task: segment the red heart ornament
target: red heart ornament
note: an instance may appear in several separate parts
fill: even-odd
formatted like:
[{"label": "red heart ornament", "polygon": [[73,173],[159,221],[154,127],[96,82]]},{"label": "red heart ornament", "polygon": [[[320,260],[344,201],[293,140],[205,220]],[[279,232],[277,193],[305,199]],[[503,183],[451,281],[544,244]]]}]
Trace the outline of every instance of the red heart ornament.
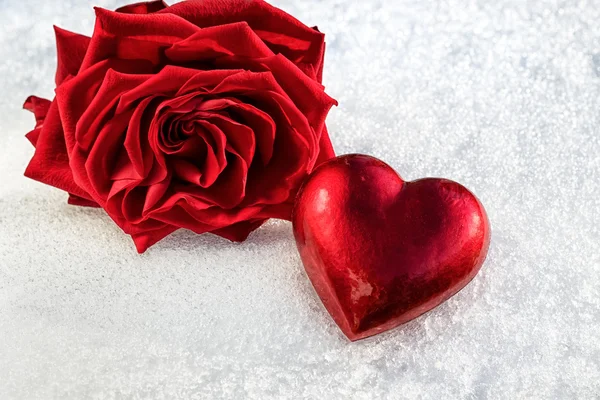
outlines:
[{"label": "red heart ornament", "polygon": [[346,336],[353,341],[383,332],[415,318],[437,306],[462,289],[478,272],[486,256],[490,238],[489,224],[484,208],[475,196],[460,184],[444,179],[428,178],[406,183],[390,166],[375,158],[363,155],[346,155],[328,161],[317,168],[304,184],[298,195],[292,219],[295,238],[306,272],[326,308]]}]

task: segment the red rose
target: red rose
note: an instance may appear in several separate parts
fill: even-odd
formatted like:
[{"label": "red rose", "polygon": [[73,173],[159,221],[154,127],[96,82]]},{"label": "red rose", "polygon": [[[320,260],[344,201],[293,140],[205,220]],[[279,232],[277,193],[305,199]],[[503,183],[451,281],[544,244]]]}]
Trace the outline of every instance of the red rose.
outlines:
[{"label": "red rose", "polygon": [[25,175],[69,192],[69,204],[102,207],[125,232],[131,235],[140,253],[178,228],[186,228],[198,233],[211,232],[231,240],[242,241],[268,218],[290,219],[295,194],[303,179],[320,163],[335,156],[324,123],[329,110],[336,102],[325,94],[321,81],[324,50],[324,35],[260,0],[191,0],[168,7],[160,1],[130,5],[113,12],[96,8],[96,28],[91,38],[56,28],[58,61],[56,98],[52,102],[34,97],[28,99],[24,106],[35,113],[37,125],[27,136],[36,149]]}]

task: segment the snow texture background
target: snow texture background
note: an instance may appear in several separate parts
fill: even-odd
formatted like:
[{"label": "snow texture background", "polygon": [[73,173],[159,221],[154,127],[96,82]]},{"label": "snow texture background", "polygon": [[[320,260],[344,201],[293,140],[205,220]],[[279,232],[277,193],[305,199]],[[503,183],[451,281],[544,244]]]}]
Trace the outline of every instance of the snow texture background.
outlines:
[{"label": "snow texture background", "polygon": [[28,94],[52,97],[55,56],[52,24],[90,35],[94,23],[93,4],[112,9],[125,3],[120,0],[0,0],[0,345],[0,399],[162,398],[167,399],[595,399],[600,393],[600,0],[529,1],[511,0],[276,0],[272,3],[328,34],[325,82],[329,93],[341,102],[327,120],[337,153],[368,153],[386,160],[407,179],[438,175],[461,182],[479,196],[488,211],[494,233],[489,256],[480,274],[468,287],[439,308],[391,332],[353,344],[345,340],[316,297],[304,273],[288,223],[272,221],[253,234],[245,244],[233,244],[217,237],[180,231],[142,255],[102,211],[68,206],[64,193],[21,176],[34,150],[23,135],[34,126],[34,116],[20,109]]}]

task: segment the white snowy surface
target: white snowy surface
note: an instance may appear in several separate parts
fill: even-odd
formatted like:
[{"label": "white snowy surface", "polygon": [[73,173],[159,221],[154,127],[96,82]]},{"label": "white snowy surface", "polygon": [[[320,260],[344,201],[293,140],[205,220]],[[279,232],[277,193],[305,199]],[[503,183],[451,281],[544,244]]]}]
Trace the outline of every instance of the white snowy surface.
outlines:
[{"label": "white snowy surface", "polygon": [[437,175],[459,181],[474,191],[486,206],[493,230],[490,254],[480,274],[465,290],[435,310],[393,331],[356,343],[347,342],[317,299],[304,273],[288,223],[272,221],[257,231],[244,244],[233,244],[217,237],[180,231],[139,256],[130,240],[101,211],[67,206],[65,194],[21,176],[34,149],[23,136],[34,124],[33,116],[19,108],[29,94],[52,97],[55,54],[52,24],[90,34],[93,26],[93,4],[112,9],[125,3],[120,0],[0,0],[0,399],[162,398],[167,399],[595,399],[600,393],[600,1],[439,0],[278,0],[273,3],[326,33],[328,45],[325,80],[329,93],[341,102],[327,120],[337,153],[361,152],[381,157],[408,179]]}]

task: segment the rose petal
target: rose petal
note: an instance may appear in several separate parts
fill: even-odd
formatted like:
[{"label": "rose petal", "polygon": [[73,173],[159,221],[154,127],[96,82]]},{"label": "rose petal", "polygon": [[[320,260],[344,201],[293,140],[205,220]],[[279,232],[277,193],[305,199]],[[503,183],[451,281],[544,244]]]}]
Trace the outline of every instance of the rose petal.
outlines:
[{"label": "rose petal", "polygon": [[180,228],[176,226],[163,224],[165,225],[159,229],[147,231],[140,233],[131,235],[134,242],[137,250],[140,254],[144,253],[147,249],[166,237]]},{"label": "rose petal", "polygon": [[148,75],[139,75],[123,74],[110,69],[106,73],[99,89],[94,98],[80,118],[76,126],[75,138],[77,153],[81,153],[84,160],[85,175],[74,161],[77,178],[87,183],[86,190],[98,201],[105,200],[111,189],[111,181],[120,151],[123,147],[128,127],[132,127],[131,121],[134,110],[127,110],[118,114],[115,113],[116,104],[122,94],[148,80]]},{"label": "rose petal", "polygon": [[272,157],[274,143],[276,131],[276,125],[271,116],[265,112],[251,105],[234,98],[223,98],[219,99],[209,100],[202,103],[202,108],[206,110],[227,110],[228,114],[235,114],[234,120],[241,122],[243,125],[247,125],[254,133],[256,141],[256,145],[260,154],[263,165],[267,165]]},{"label": "rose petal", "polygon": [[100,87],[92,100],[77,122],[75,138],[78,145],[84,149],[89,149],[96,140],[99,132],[107,124],[113,125],[112,133],[114,137],[120,132],[124,133],[127,126],[127,121],[119,127],[115,126],[111,120],[116,115],[125,114],[124,109],[117,113],[115,109],[122,95],[133,89],[138,87],[146,82],[152,75],[142,75],[124,74],[109,68],[103,79]]},{"label": "rose petal", "polygon": [[115,12],[95,7],[97,20],[90,44],[82,65],[81,70],[88,69],[104,59],[117,58],[130,60],[135,59],[141,59],[151,61],[157,65],[165,48],[176,42],[189,36],[198,31],[198,28],[184,19],[172,14],[128,14]]},{"label": "rose petal", "polygon": [[[117,113],[144,97],[162,95],[175,98],[172,101],[190,92],[196,92],[205,87],[212,89],[227,77],[234,74],[239,73],[239,70],[228,70],[200,71],[188,68],[173,66],[167,66],[158,73],[154,75],[144,83],[134,89],[129,91],[122,96]],[[190,98],[196,95],[198,93],[193,93]],[[168,102],[164,105],[172,104]]]},{"label": "rose petal", "polygon": [[[210,149],[215,157],[214,162],[212,160],[206,160],[204,166],[204,171],[203,182],[201,182],[201,186],[208,187],[212,185],[227,166],[226,150],[227,142],[225,134],[216,126],[207,121],[199,120],[196,123],[204,129],[199,130],[197,133],[203,137],[207,144],[210,144]],[[208,165],[209,161],[212,165]]]},{"label": "rose petal", "polygon": [[162,200],[165,195],[169,189],[171,182],[171,174],[166,178],[166,179],[159,183],[149,186],[146,194],[143,208],[142,212],[142,216],[146,216],[153,207]]},{"label": "rose petal", "polygon": [[[324,61],[326,46],[324,42],[323,46],[320,59],[321,61],[317,64],[316,69],[316,78],[319,83],[322,83],[323,77],[324,65]],[[313,29],[318,30],[316,27]]]},{"label": "rose petal", "polygon": [[58,87],[69,75],[73,76],[77,75],[80,69],[91,40],[89,37],[68,31],[55,26],[54,28],[56,39],[58,60],[55,80]]},{"label": "rose petal", "polygon": [[183,181],[191,183],[195,185],[206,187],[206,184],[202,185],[201,181],[204,175],[200,171],[198,166],[184,159],[173,159],[170,163],[174,173],[175,177]]},{"label": "rose petal", "polygon": [[220,69],[222,70],[202,71],[198,71],[177,91],[177,96],[181,96],[199,91],[204,92],[211,92],[226,79],[233,76],[246,73],[243,69]]},{"label": "rose petal", "polygon": [[256,215],[260,213],[262,208],[258,206],[256,207],[238,207],[220,210],[221,209],[211,208],[199,211],[192,209],[186,208],[186,211],[196,219],[214,227],[211,231],[229,226],[241,222],[256,218]]},{"label": "rose petal", "polygon": [[[274,118],[277,128],[273,157],[268,168],[253,167],[250,171],[248,190],[244,205],[261,204],[265,202],[270,204],[286,200],[290,195],[290,190],[298,186],[300,181],[313,167],[319,152],[317,139],[305,116],[298,109],[291,100],[281,88],[270,72],[257,73],[249,72],[241,72],[226,78],[211,93],[230,96],[236,92],[252,100],[252,104],[263,110]],[[277,186],[272,184],[278,182]]]},{"label": "rose petal", "polygon": [[297,134],[299,140],[304,143],[304,147],[310,151],[310,155],[308,163],[304,168],[311,171],[318,155],[318,139],[315,135],[306,118],[295,105],[278,83],[271,72],[255,72],[245,71],[230,76],[225,79],[211,92],[215,94],[227,94],[228,96],[234,93],[241,94],[252,99],[259,108],[264,109],[262,104],[267,104],[267,113],[271,114],[272,110],[278,111],[282,117],[281,122],[285,126],[293,126],[294,130],[288,131]]},{"label": "rose petal", "polygon": [[222,25],[245,21],[267,45],[276,53],[280,53],[296,63],[307,63],[312,65],[317,72],[321,67],[324,48],[324,35],[316,30],[308,27],[290,15],[262,0],[232,0],[228,1],[214,0],[205,0],[201,1],[186,1],[175,4],[159,12],[163,14],[175,14],[202,28]]},{"label": "rose petal", "polygon": [[319,150],[319,155],[315,164],[315,167],[328,160],[335,157],[335,152],[329,137],[327,128],[324,124],[321,136],[319,146],[320,152]]},{"label": "rose petal", "polygon": [[165,50],[166,57],[176,62],[201,61],[207,59],[212,59],[223,56],[230,56],[235,55],[240,57],[255,58],[261,58],[275,55],[255,33],[245,21],[235,23],[205,28],[200,30],[186,39],[175,43],[169,48]]},{"label": "rose petal", "polygon": [[154,0],[156,1],[141,2],[124,6],[117,9],[115,12],[125,13],[132,14],[149,14],[157,12],[168,7],[168,6],[164,1],[160,0]]},{"label": "rose petal", "polygon": [[226,132],[225,135],[227,137],[228,151],[230,146],[231,150],[242,157],[247,165],[250,166],[253,160],[256,146],[254,132],[248,127],[234,121],[226,116],[215,113],[206,112],[201,114],[207,121],[218,127],[221,131]]},{"label": "rose petal", "polygon": [[138,185],[139,181],[135,180],[120,179],[122,180],[113,181],[107,198],[103,204],[103,207],[111,218],[117,222],[127,233],[131,233],[130,229],[125,229],[125,224],[131,225],[131,221],[125,220],[123,214],[123,205],[124,199],[128,192],[128,190],[134,189]]},{"label": "rose petal", "polygon": [[[307,170],[311,170],[318,154],[318,144],[314,132],[305,116],[298,110],[288,97],[284,96],[279,93],[271,92],[257,92],[250,94],[258,107],[268,110],[270,114],[276,118],[276,123],[278,127],[283,127],[287,134],[291,136],[295,144],[293,147],[283,148],[275,148],[274,153],[277,151],[282,151],[286,152],[290,149],[296,149],[297,153],[304,150],[308,153]],[[276,137],[276,143],[279,136],[279,132]]]},{"label": "rose petal", "polygon": [[86,177],[92,190],[90,193],[96,199],[106,199],[111,191],[112,185],[111,177],[115,168],[120,150],[123,146],[126,128],[131,116],[130,114],[121,114],[112,117],[97,134],[97,139],[87,156],[84,164]]},{"label": "rose petal", "polygon": [[100,207],[97,203],[91,200],[88,200],[70,193],[69,192],[68,204],[73,205],[85,207],[89,207],[98,208]]},{"label": "rose petal", "polygon": [[292,130],[292,127],[283,128],[283,124],[279,124],[279,128],[275,143],[275,148],[272,159],[268,166],[263,166],[259,164],[254,164],[248,175],[247,194],[241,207],[256,205],[277,204],[288,200],[298,188],[302,180],[306,177],[309,152],[298,140],[298,135],[286,130]]},{"label": "rose petal", "polygon": [[58,110],[57,102],[53,102],[49,109],[42,128],[37,139],[35,152],[25,171],[25,176],[30,178],[66,191],[90,200],[90,195],[83,189],[75,183],[71,169],[69,165],[69,159],[66,149],[64,135]]},{"label": "rose petal", "polygon": [[222,143],[217,143],[209,129],[217,130],[213,125],[207,129],[206,124],[202,121],[197,121],[197,131],[194,135],[187,139],[181,149],[172,153],[172,157],[169,157],[170,165],[173,167],[177,177],[183,180],[202,187],[210,187],[217,179],[227,165],[225,154],[225,141],[223,133]]},{"label": "rose petal", "polygon": [[[175,198],[171,198],[173,204],[169,204],[167,212],[163,213],[159,213],[153,212],[154,221],[191,230],[198,234],[209,232],[217,228],[215,227],[193,218],[187,210],[183,208],[190,199],[187,199],[183,197],[179,197]],[[196,205],[193,205],[194,210],[198,208]]]},{"label": "rose petal", "polygon": [[[192,213],[196,213],[201,210],[214,206],[224,209],[232,209],[238,205],[244,198],[248,168],[244,160],[236,154],[231,154],[228,161],[227,166],[213,185],[207,188],[173,181],[171,189],[173,193],[171,197],[158,206],[151,213],[152,218],[168,218],[167,213],[179,200],[184,200],[186,204],[191,205],[188,209]],[[165,219],[160,219],[167,222],[169,221]]]},{"label": "rose petal", "polygon": [[32,144],[35,147],[40,134],[43,123],[46,117],[51,104],[52,103],[48,100],[34,96],[30,96],[24,103],[23,108],[33,113],[36,119],[36,125],[34,129],[25,135]]},{"label": "rose petal", "polygon": [[30,142],[35,148],[39,137],[41,131],[41,127],[37,127],[32,130],[33,131],[28,132],[25,136]]},{"label": "rose petal", "polygon": [[261,212],[257,213],[256,216],[258,218],[273,218],[285,220],[290,221],[296,195],[296,193],[292,192],[288,200],[280,203],[267,205],[262,208]]},{"label": "rose petal", "polygon": [[229,209],[238,205],[243,199],[245,194],[248,169],[248,165],[242,157],[235,153],[231,153],[227,158],[227,166],[221,173],[216,181],[209,187],[200,191],[193,187],[181,190],[187,193],[193,194],[203,200],[211,203],[225,209]]},{"label": "rose petal", "polygon": [[23,106],[23,108],[33,113],[36,119],[36,127],[40,127],[43,123],[45,119],[52,102],[46,99],[33,96],[29,96],[26,100]]},{"label": "rose petal", "polygon": [[[298,108],[306,117],[317,135],[316,140],[319,141],[326,117],[332,106],[338,103],[325,93],[322,85],[313,80],[299,69],[298,67],[281,55],[276,56],[253,61],[254,64],[249,67],[253,70],[258,69],[261,65],[270,71],[281,89],[278,91],[284,96],[289,97]],[[247,61],[234,57],[217,59],[217,66],[228,68],[238,68],[242,65],[249,66]]]},{"label": "rose petal", "polygon": [[146,197],[147,191],[146,187],[137,186],[133,186],[126,191],[121,204],[121,214],[127,221],[132,222],[138,220],[142,217],[143,209]]},{"label": "rose petal", "polygon": [[[113,67],[126,70],[133,68],[143,72],[146,63],[125,62],[118,60],[108,60],[102,62],[70,79],[57,88],[57,102],[61,111],[61,117],[64,128],[64,133],[67,150],[74,181],[98,203],[104,206],[107,187],[98,187],[91,181],[85,166],[88,161],[91,147],[95,142],[99,134],[98,130],[101,126],[105,128],[102,122],[102,117],[106,121],[106,115],[100,115],[100,121],[96,121],[97,125],[90,125],[93,129],[85,130],[79,128],[95,115],[90,114],[88,107],[94,100],[101,104],[107,99],[111,100],[112,96],[95,96],[100,89],[109,70]],[[81,118],[87,113],[89,117]],[[103,171],[109,175],[111,171]],[[113,100],[118,101],[118,97]],[[126,126],[126,122],[121,124]]]},{"label": "rose petal", "polygon": [[139,185],[139,182],[126,180],[117,181],[113,182],[112,188],[107,202],[104,208],[111,217],[128,233],[142,232],[157,224],[162,224],[162,222],[154,220],[149,217],[148,209],[161,200],[170,187],[170,175],[164,181],[149,186]]},{"label": "rose petal", "polygon": [[317,134],[320,135],[325,119],[331,107],[338,104],[337,101],[332,98],[325,93],[322,86],[299,71],[295,65],[285,58],[281,56],[276,56],[263,61],[269,68],[277,81],[306,117]]},{"label": "rose petal", "polygon": [[[177,95],[172,98],[165,98],[163,102],[159,106],[157,110],[163,117],[187,116],[192,115],[203,101],[203,90],[198,90],[200,91],[190,93],[183,95]],[[186,120],[190,120],[187,117]]]},{"label": "rose petal", "polygon": [[132,115],[126,134],[124,142],[124,148],[128,157],[130,164],[133,168],[124,170],[114,179],[123,179],[127,178],[135,180],[143,179],[148,176],[152,168],[154,161],[154,155],[148,137],[151,135],[155,135],[159,127],[155,125],[154,120],[150,121],[146,114],[152,114],[152,110],[157,107],[151,105],[156,101],[152,98],[146,98],[139,103]]},{"label": "rose petal", "polygon": [[106,74],[109,69],[125,73],[134,72],[141,74],[147,73],[151,70],[151,66],[146,62],[142,60],[137,61],[107,60],[97,64],[90,68],[80,72],[77,76],[66,81],[56,89],[56,101],[59,107],[62,124],[64,128],[65,138],[67,150],[70,154],[76,143],[76,128],[79,120],[93,100],[103,81]]},{"label": "rose petal", "polygon": [[221,209],[214,207],[202,209],[196,205],[197,199],[188,196],[184,194],[179,193],[170,200],[176,202],[177,207],[168,208],[165,213],[153,213],[152,217],[157,219],[166,223],[171,223],[193,231],[197,233],[202,233],[209,232],[232,225],[237,223],[254,219],[257,214],[261,212],[261,207],[249,207],[241,208]]},{"label": "rose petal", "polygon": [[266,222],[266,219],[252,219],[252,220],[240,222],[227,227],[215,230],[210,233],[212,233],[234,242],[242,242],[247,239],[247,238],[251,232],[257,229]]}]

